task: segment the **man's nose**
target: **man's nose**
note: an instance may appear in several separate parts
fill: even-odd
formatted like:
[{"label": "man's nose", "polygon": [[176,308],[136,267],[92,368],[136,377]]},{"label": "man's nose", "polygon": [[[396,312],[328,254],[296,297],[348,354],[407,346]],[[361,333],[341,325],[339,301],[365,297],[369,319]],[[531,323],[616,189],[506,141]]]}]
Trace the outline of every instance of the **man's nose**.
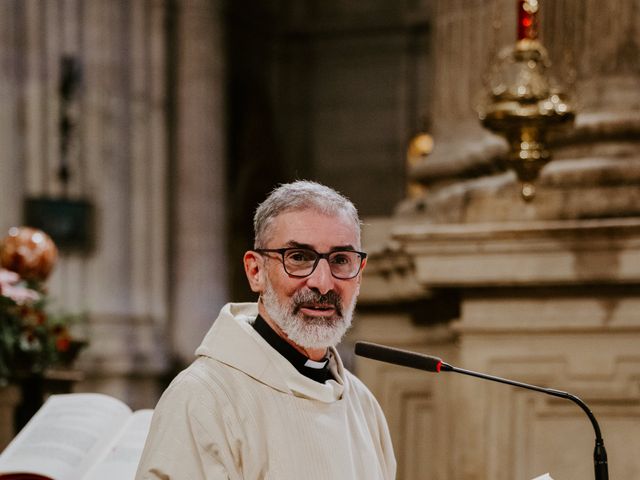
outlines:
[{"label": "man's nose", "polygon": [[334,278],[331,272],[328,260],[321,258],[316,268],[308,278],[307,276],[307,286],[310,288],[314,288],[324,295],[334,287]]}]

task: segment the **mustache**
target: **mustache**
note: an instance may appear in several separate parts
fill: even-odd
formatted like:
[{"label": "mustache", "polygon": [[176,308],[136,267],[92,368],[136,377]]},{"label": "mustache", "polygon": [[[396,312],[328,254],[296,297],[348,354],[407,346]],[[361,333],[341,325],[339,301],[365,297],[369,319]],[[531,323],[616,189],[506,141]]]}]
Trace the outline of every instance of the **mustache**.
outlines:
[{"label": "mustache", "polygon": [[304,304],[315,303],[331,305],[335,308],[338,315],[342,316],[342,299],[335,291],[331,290],[324,294],[320,294],[319,292],[312,290],[300,290],[293,295],[292,302],[294,306],[293,313],[297,314],[299,310]]}]

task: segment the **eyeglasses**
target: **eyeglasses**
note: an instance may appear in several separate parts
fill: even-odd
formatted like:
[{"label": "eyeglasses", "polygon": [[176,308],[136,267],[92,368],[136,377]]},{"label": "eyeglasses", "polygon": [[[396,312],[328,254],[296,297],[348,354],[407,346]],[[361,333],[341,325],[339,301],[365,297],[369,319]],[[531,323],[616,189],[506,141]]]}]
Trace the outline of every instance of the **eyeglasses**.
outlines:
[{"label": "eyeglasses", "polygon": [[303,278],[312,274],[316,268],[321,259],[326,259],[329,265],[332,276],[336,278],[345,280],[356,277],[362,268],[363,262],[367,255],[366,253],[352,250],[336,250],[326,253],[320,253],[312,249],[304,248],[282,248],[278,249],[254,249],[259,253],[277,253],[281,255],[283,266],[287,274],[294,277]]}]

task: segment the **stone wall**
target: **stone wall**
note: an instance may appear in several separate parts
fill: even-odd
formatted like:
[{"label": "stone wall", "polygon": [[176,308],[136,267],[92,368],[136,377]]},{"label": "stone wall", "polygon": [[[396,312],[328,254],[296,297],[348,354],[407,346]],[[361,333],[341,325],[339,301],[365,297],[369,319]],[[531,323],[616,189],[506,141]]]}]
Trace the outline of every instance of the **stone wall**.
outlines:
[{"label": "stone wall", "polygon": [[[640,477],[640,464],[633,454],[639,448],[640,370],[640,320],[637,314],[640,297],[640,179],[638,175],[640,130],[637,7],[633,1],[618,1],[610,11],[591,1],[541,2],[542,42],[547,43],[556,70],[579,104],[575,130],[559,133],[551,139],[554,160],[543,169],[536,198],[528,204],[521,200],[515,174],[504,170],[505,141],[481,129],[473,107],[489,60],[498,47],[515,40],[515,2],[438,1],[433,21],[435,44],[433,110],[434,152],[409,173],[427,187],[424,197],[399,202],[393,217],[365,220],[364,247],[370,254],[362,290],[356,327],[348,341],[367,340],[440,356],[453,365],[574,393],[589,405],[599,421],[609,456],[611,477],[630,478]],[[356,371],[372,387],[388,417],[399,462],[399,479],[429,478],[469,480],[531,478],[549,471],[553,478],[593,478],[594,433],[586,415],[575,404],[541,394],[451,374],[429,374],[357,358]]]},{"label": "stone wall", "polygon": [[[154,405],[158,395],[156,381],[174,362],[187,363],[220,306],[226,301],[225,208],[225,53],[221,4],[213,2],[66,0],[13,0],[2,2],[0,54],[5,67],[0,75],[2,154],[0,232],[23,222],[22,203],[26,196],[86,199],[96,208],[91,251],[63,251],[48,286],[57,307],[75,313],[88,312],[90,319],[86,329],[92,346],[82,354],[80,365],[87,377],[76,389],[113,393],[135,407]],[[75,58],[80,69],[80,86],[71,108],[75,124],[67,156],[71,176],[66,189],[57,176],[61,161],[61,135],[58,124],[61,111],[60,68],[62,56]]]}]

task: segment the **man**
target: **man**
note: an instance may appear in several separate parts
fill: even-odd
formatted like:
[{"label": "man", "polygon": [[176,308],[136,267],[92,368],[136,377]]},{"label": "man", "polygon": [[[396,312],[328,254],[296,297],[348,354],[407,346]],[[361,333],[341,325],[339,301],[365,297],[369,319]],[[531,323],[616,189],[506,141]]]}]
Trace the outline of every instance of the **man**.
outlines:
[{"label": "man", "polygon": [[280,186],[258,207],[254,219],[255,240],[254,249],[244,254],[244,267],[251,289],[260,295],[257,303],[227,304],[197,350],[197,359],[171,383],[158,403],[136,479],[161,479],[386,480],[395,478],[396,464],[385,418],[376,400],[363,384],[344,368],[335,347],[350,326],[367,255],[360,251],[360,222],[356,209],[349,200],[328,187],[310,181],[300,181]]}]

